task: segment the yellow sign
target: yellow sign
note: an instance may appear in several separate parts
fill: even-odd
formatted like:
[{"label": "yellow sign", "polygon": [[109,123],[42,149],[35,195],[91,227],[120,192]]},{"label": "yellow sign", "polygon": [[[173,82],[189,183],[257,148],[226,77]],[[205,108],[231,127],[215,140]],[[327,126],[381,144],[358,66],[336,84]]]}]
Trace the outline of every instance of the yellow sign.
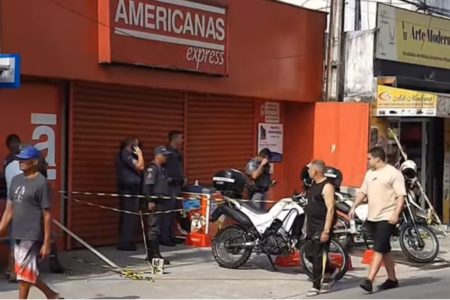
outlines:
[{"label": "yellow sign", "polygon": [[376,54],[376,58],[413,64],[429,66],[441,68],[450,69],[450,20],[431,16],[393,7],[379,3],[377,24],[379,31],[377,39]]},{"label": "yellow sign", "polygon": [[377,116],[436,116],[436,109],[438,96],[434,94],[417,91],[402,89],[379,85],[378,88],[376,110]]}]

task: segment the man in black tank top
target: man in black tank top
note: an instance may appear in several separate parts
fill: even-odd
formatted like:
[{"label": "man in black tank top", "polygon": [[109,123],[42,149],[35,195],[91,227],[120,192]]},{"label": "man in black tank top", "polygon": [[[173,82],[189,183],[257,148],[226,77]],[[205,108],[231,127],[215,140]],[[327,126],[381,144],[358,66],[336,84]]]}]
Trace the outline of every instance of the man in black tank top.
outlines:
[{"label": "man in black tank top", "polygon": [[309,290],[307,296],[314,296],[330,288],[335,282],[334,278],[338,272],[327,259],[325,272],[331,274],[330,279],[327,286],[322,287],[322,275],[323,257],[328,251],[331,233],[335,215],[334,198],[334,186],[330,183],[324,175],[326,166],[324,162],[320,160],[315,160],[310,164],[308,172],[313,182],[312,186],[308,189],[306,195],[309,203],[305,206],[305,211],[307,220],[306,225],[306,230],[307,236],[304,251],[313,265],[313,288]]}]

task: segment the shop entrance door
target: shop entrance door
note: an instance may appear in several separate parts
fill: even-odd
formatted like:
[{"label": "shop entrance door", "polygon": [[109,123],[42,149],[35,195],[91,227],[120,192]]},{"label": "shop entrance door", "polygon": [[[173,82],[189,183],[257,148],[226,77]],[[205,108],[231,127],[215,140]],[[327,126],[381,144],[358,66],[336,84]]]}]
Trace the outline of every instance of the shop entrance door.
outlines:
[{"label": "shop entrance door", "polygon": [[[418,177],[422,185],[438,214],[442,217],[442,199],[443,195],[442,188],[444,155],[443,142],[443,120],[439,118],[400,118],[398,119],[390,119],[390,127],[396,131],[400,139],[400,141],[409,159],[414,161],[418,168]],[[396,156],[390,158],[389,162],[394,165],[400,157],[399,151]],[[425,207],[425,201],[421,196],[420,201],[422,206]]]},{"label": "shop entrance door", "polygon": [[[428,141],[427,126],[428,120],[420,119],[401,119],[400,126],[400,140],[404,149],[408,156],[408,159],[413,160],[416,164],[418,168],[418,176],[422,185],[425,191],[427,188],[427,182],[426,178],[427,170],[427,147]],[[423,206],[424,199],[420,199]]]},{"label": "shop entrance door", "polygon": [[[394,129],[399,137],[400,142],[408,157],[408,159],[412,160],[416,163],[418,170],[418,177],[424,189],[427,190],[427,182],[426,178],[427,170],[427,147],[428,143],[427,126],[428,120],[421,118],[399,118],[399,119],[390,119],[390,127]],[[389,163],[395,164],[400,160],[401,156],[400,152],[396,151],[395,157],[390,157]],[[424,199],[421,199],[421,205],[424,206]]]}]

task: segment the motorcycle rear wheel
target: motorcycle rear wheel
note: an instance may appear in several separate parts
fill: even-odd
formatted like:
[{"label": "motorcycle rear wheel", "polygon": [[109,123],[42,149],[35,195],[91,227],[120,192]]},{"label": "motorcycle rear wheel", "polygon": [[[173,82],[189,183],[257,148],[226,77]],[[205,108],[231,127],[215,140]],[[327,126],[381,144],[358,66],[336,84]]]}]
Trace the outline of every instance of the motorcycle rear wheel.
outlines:
[{"label": "motorcycle rear wheel", "polygon": [[[349,259],[348,253],[344,248],[337,240],[331,239],[329,249],[328,258],[332,263],[335,267],[339,267],[340,269],[339,273],[337,274],[336,279],[337,280],[341,279],[346,273],[348,269]],[[301,256],[301,263],[303,272],[311,279],[313,279],[313,273],[312,262],[308,259],[303,246],[300,250]]]},{"label": "motorcycle rear wheel", "polygon": [[[402,251],[409,260],[420,263],[428,263],[434,261],[439,252],[439,241],[437,237],[433,231],[427,226],[421,224],[417,224],[418,231],[425,245],[422,249],[418,246],[417,235],[413,225],[409,225],[402,228],[400,234],[399,240]],[[426,247],[430,247],[429,251],[425,252],[424,250]]]},{"label": "motorcycle rear wheel", "polygon": [[215,260],[221,267],[227,268],[234,269],[238,268],[246,263],[250,257],[252,252],[252,248],[248,247],[235,247],[237,246],[230,247],[226,244],[235,243],[244,243],[249,241],[246,230],[240,226],[232,225],[221,230],[216,236],[213,241],[212,246],[212,253]]}]

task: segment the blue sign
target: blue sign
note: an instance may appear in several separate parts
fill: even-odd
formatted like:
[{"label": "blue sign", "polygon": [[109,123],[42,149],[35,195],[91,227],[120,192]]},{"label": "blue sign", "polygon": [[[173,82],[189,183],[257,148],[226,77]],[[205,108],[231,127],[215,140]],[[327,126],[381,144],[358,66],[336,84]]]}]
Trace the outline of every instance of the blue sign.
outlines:
[{"label": "blue sign", "polygon": [[21,66],[20,55],[16,54],[0,54],[0,88],[19,88],[20,84]]}]

